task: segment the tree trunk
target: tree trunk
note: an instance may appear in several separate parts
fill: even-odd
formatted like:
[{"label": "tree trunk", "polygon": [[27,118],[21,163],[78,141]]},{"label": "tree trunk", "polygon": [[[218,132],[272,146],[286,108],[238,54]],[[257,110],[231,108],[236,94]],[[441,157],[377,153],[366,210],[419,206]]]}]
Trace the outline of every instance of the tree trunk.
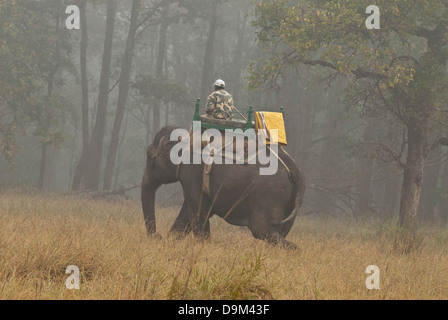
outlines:
[{"label": "tree trunk", "polygon": [[404,172],[401,193],[400,207],[398,225],[406,229],[413,230],[417,227],[417,217],[419,204],[422,188],[424,163],[426,155],[426,130],[421,121],[410,121],[407,126],[408,140],[408,149],[406,165]]},{"label": "tree trunk", "polygon": [[308,168],[311,151],[313,137],[315,134],[315,103],[310,103],[308,86],[310,87],[309,79],[310,77],[310,71],[308,66],[302,66],[299,70],[301,76],[301,80],[298,85],[299,89],[295,96],[298,101],[298,112],[295,112],[295,119],[290,123],[289,127],[294,129],[297,137],[295,142],[293,141],[295,155],[301,167],[305,169]]},{"label": "tree trunk", "polygon": [[440,217],[440,223],[442,227],[446,227],[448,223],[448,164],[446,161],[445,163],[442,178],[442,188],[443,192],[439,215]]},{"label": "tree trunk", "polygon": [[113,185],[112,190],[117,190],[118,188],[119,177],[121,170],[121,166],[123,155],[123,145],[125,140],[126,132],[127,134],[128,122],[128,118],[129,114],[126,114],[126,117],[123,124],[123,128],[121,138],[118,144],[117,158],[117,162],[115,172],[113,179]]},{"label": "tree trunk", "polygon": [[45,175],[47,161],[47,157],[48,145],[44,143],[41,147],[41,158],[39,175],[38,188],[39,191],[42,191],[44,189]]},{"label": "tree trunk", "polygon": [[87,151],[89,143],[89,91],[88,87],[87,64],[87,52],[88,40],[87,23],[86,14],[87,0],[82,0],[80,3],[81,37],[80,50],[80,66],[81,76],[82,98],[82,139],[83,151]]},{"label": "tree trunk", "polygon": [[115,20],[117,5],[116,0],[107,0],[107,6],[106,33],[103,53],[102,70],[100,80],[100,84],[98,100],[98,105],[95,122],[95,126],[93,130],[89,146],[88,161],[86,181],[86,189],[93,191],[97,191],[99,186],[100,172],[103,150],[104,139],[106,126],[109,91],[110,67],[112,56],[112,48]]},{"label": "tree trunk", "polygon": [[135,37],[138,26],[139,11],[141,6],[141,0],[133,0],[131,18],[129,32],[127,40],[126,47],[122,62],[118,101],[112,133],[111,140],[108,152],[106,165],[104,175],[104,183],[103,190],[110,190],[112,186],[113,169],[114,167],[118,148],[120,131],[129,91],[132,62],[133,55],[135,44]]},{"label": "tree trunk", "polygon": [[[189,45],[188,40],[188,34],[186,30],[181,25],[177,24],[172,26],[171,32],[171,36],[172,54],[173,58],[172,60],[174,77],[177,79],[188,79],[189,73],[187,69],[186,71],[185,64],[187,61],[184,52],[184,48]],[[178,108],[175,113],[178,118],[177,122],[174,124],[182,127],[189,127],[194,112],[194,108]]]},{"label": "tree trunk", "polygon": [[82,0],[79,7],[80,9],[81,34],[80,51],[81,86],[82,88],[82,151],[80,160],[76,167],[72,185],[72,191],[78,191],[80,188],[82,172],[86,166],[86,161],[89,148],[89,96],[87,70],[87,56],[88,38],[86,12],[87,0]]},{"label": "tree trunk", "polygon": [[430,153],[426,162],[424,170],[424,175],[425,179],[422,187],[421,204],[421,217],[424,222],[430,223],[434,222],[435,212],[436,203],[434,197],[434,193],[436,190],[438,185],[439,175],[441,167],[441,146],[438,144],[437,148]]},{"label": "tree trunk", "polygon": [[[371,184],[373,169],[374,162],[373,158],[366,158],[361,155],[357,162],[358,162],[359,173],[357,185],[357,193],[359,194],[359,198],[355,212],[355,215],[360,216],[366,216],[371,209],[370,205],[371,199]],[[376,123],[374,118],[370,118],[364,131],[363,136],[363,141],[365,142],[372,141],[375,135],[376,131]]]},{"label": "tree trunk", "polygon": [[[57,39],[54,50],[54,59],[55,63],[52,67],[48,76],[47,81],[47,97],[49,102],[53,94],[55,77],[60,67],[61,56],[60,51],[60,42],[61,36],[59,28],[60,28],[60,21],[61,19],[60,14],[56,17],[55,34]],[[38,190],[42,191],[46,185],[46,181],[45,176],[46,174],[48,150],[49,144],[45,142],[42,142],[41,149],[41,159],[39,175],[38,186]],[[41,124],[43,128],[44,134],[47,134],[50,129],[50,121],[47,117],[46,119],[42,119],[43,123]],[[59,9],[62,7],[59,3]]]},{"label": "tree trunk", "polygon": [[[144,121],[145,119],[145,146],[148,146],[151,142],[151,137],[153,133],[152,129],[154,118],[153,110],[154,102],[152,98],[148,97],[145,103],[147,103],[147,107],[145,116]],[[154,68],[154,64],[156,53],[156,49],[154,44],[157,40],[154,35],[150,34],[149,37],[149,45],[148,66],[148,70],[149,68],[148,75]]]},{"label": "tree trunk", "polygon": [[[238,27],[237,44],[234,53],[234,61],[232,65],[233,71],[232,86],[232,90],[231,94],[232,94],[235,102],[239,100],[241,89],[242,86],[240,82],[241,72],[243,68],[242,65],[242,60],[244,44],[244,40],[247,23],[247,15],[243,14],[238,9],[237,23]],[[243,19],[241,19],[241,15],[243,15]]]},{"label": "tree trunk", "polygon": [[[160,29],[158,50],[156,72],[156,80],[162,80],[163,76],[164,64],[166,56],[167,31],[168,30],[169,22],[168,18],[169,12],[169,3],[167,3],[164,8],[162,14],[162,21]],[[159,131],[161,119],[160,114],[161,101],[159,98],[155,98],[153,108],[153,137]]]},{"label": "tree trunk", "polygon": [[386,165],[385,176],[386,174],[386,180],[384,190],[383,199],[385,215],[392,218],[396,209],[399,184],[399,177],[398,170],[393,162]]},{"label": "tree trunk", "polygon": [[200,94],[202,105],[205,106],[207,96],[213,89],[213,81],[214,52],[215,38],[217,26],[217,12],[218,0],[213,0],[212,5],[210,19],[210,26],[206,46],[204,61],[202,74],[201,87],[201,92]]},{"label": "tree trunk", "polygon": [[[321,193],[319,203],[317,204],[323,212],[332,213],[336,207],[336,201],[333,195],[334,190],[341,190],[341,182],[342,178],[340,174],[341,169],[340,162],[338,159],[340,150],[336,146],[336,139],[341,122],[337,120],[340,116],[342,107],[339,101],[339,97],[340,91],[335,87],[326,92],[325,103],[332,106],[326,109],[323,140],[319,164],[320,168],[319,173],[319,185],[331,192],[325,193]],[[314,98],[310,97],[310,99],[319,99],[315,96]]]},{"label": "tree trunk", "polygon": [[[299,139],[304,138],[302,134],[304,134],[302,125],[298,125],[300,117],[296,115],[300,114],[300,98],[304,90],[302,86],[299,86],[299,77],[297,72],[293,69],[292,69],[285,72],[281,87],[278,94],[277,108],[284,105],[285,119],[284,117],[286,133],[288,140],[288,148],[293,156],[296,156],[292,153],[299,149],[301,153],[307,153],[305,149],[298,147]],[[304,165],[301,161],[300,166]],[[278,112],[278,109],[272,111]]]},{"label": "tree trunk", "polygon": [[165,125],[168,125],[170,121],[169,122],[170,110],[170,103],[166,103],[165,108]]}]

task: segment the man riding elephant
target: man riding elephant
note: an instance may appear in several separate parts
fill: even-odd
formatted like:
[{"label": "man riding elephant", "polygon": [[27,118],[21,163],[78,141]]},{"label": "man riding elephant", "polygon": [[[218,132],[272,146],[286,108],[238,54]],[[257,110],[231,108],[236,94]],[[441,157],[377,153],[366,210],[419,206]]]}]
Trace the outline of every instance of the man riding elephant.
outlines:
[{"label": "man riding elephant", "polygon": [[214,84],[215,90],[213,93],[208,96],[207,100],[206,111],[207,117],[219,119],[228,120],[233,118],[233,112],[235,111],[233,98],[232,95],[225,90],[225,82],[219,78]]}]

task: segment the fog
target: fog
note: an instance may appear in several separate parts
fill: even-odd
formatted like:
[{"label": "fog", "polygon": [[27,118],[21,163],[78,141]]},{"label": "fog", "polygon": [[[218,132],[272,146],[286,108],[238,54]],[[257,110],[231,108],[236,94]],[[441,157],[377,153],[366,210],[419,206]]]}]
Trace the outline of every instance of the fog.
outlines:
[{"label": "fog", "polygon": [[[213,82],[222,78],[239,111],[246,114],[250,105],[257,111],[279,111],[283,105],[288,145],[284,147],[295,160],[306,178],[306,192],[300,215],[398,220],[409,139],[406,126],[388,113],[375,110],[352,97],[350,77],[342,72],[330,72],[322,66],[292,62],[274,79],[262,79],[261,75],[248,70],[262,70],[261,58],[268,59],[277,48],[268,41],[260,41],[264,25],[253,23],[264,19],[255,10],[259,3],[251,0],[202,1],[198,0],[92,1],[79,1],[79,29],[67,27],[77,22],[75,11],[65,12],[71,1],[39,0],[16,1],[2,0],[1,4],[0,63],[0,190],[12,189],[63,194],[84,191],[115,190],[140,183],[146,163],[146,150],[159,129],[169,125],[190,129],[197,97],[201,99],[201,113],[205,113],[205,98],[214,91]],[[446,224],[448,212],[448,178],[447,149],[436,142],[446,133],[446,126],[441,125],[425,135],[429,152],[424,162],[423,182],[418,204],[418,219],[420,223]],[[169,206],[182,204],[182,190],[178,184],[163,187],[158,193],[158,205]],[[427,48],[426,42],[410,37],[414,54],[420,58]],[[127,192],[138,202],[139,194],[138,188]],[[263,84],[255,86],[248,84],[251,75]],[[278,53],[292,44],[279,44]],[[369,16],[360,11],[361,23]],[[132,4],[138,6],[132,16]],[[386,19],[381,27],[387,28]]]}]

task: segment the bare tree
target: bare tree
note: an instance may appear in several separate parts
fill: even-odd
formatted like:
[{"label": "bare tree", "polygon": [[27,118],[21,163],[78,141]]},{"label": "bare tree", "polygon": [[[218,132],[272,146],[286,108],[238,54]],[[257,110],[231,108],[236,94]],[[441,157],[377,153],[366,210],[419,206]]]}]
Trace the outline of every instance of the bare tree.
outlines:
[{"label": "bare tree", "polygon": [[138,25],[139,12],[141,5],[141,0],[133,0],[130,25],[125,51],[122,62],[121,73],[119,87],[119,93],[117,106],[110,144],[108,151],[107,159],[104,176],[104,190],[109,190],[112,186],[113,169],[115,164],[119,142],[119,138],[121,126],[128,96],[131,72],[132,61],[135,44],[135,38]]}]

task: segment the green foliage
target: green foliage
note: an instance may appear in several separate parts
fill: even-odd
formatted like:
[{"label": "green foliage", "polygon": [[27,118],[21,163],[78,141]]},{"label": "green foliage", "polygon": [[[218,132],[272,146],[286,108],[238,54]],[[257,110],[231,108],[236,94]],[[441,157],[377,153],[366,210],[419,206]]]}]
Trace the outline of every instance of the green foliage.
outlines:
[{"label": "green foliage", "polygon": [[15,144],[15,137],[19,132],[26,133],[31,131],[44,144],[59,146],[63,140],[63,129],[60,125],[66,121],[72,106],[70,102],[60,94],[55,94],[56,89],[60,89],[64,85],[63,81],[56,77],[56,73],[64,70],[73,71],[74,67],[70,56],[71,48],[68,35],[63,33],[61,16],[63,12],[60,3],[54,1],[36,2],[14,0],[0,2],[0,68],[0,151],[11,164],[17,148]]},{"label": "green foliage", "polygon": [[33,121],[34,127],[32,134],[37,137],[42,145],[52,145],[58,148],[62,146],[65,140],[65,134],[67,127],[66,119],[75,119],[75,117],[72,103],[65,97],[61,95],[54,95],[50,97],[45,96],[40,99],[40,103],[37,108],[35,108],[28,110],[31,114],[27,116]]},{"label": "green foliage", "polygon": [[346,75],[349,81],[349,95],[353,104],[359,104],[370,111],[391,113],[405,123],[416,122],[426,126],[430,117],[444,99],[448,80],[446,72],[446,63],[448,59],[447,41],[448,35],[448,4],[444,0],[432,1],[392,1],[380,0],[375,3],[381,10],[381,30],[368,30],[365,25],[366,15],[365,10],[371,1],[338,0],[334,1],[299,1],[292,7],[287,0],[275,0],[270,2],[262,1],[256,8],[254,26],[257,30],[258,40],[267,53],[267,58],[251,66],[250,88],[255,88],[276,80],[287,68],[301,64],[324,67],[337,75]]},{"label": "green foliage", "polygon": [[32,19],[28,20],[22,6],[18,5],[16,1],[2,1],[0,4],[0,62],[0,104],[0,150],[10,163],[16,150],[15,143],[15,136],[17,132],[17,111],[25,105],[33,105],[33,95],[38,87],[38,80],[31,64],[34,58],[34,55],[27,46],[28,41],[34,40],[26,30],[28,24],[32,23]]}]

